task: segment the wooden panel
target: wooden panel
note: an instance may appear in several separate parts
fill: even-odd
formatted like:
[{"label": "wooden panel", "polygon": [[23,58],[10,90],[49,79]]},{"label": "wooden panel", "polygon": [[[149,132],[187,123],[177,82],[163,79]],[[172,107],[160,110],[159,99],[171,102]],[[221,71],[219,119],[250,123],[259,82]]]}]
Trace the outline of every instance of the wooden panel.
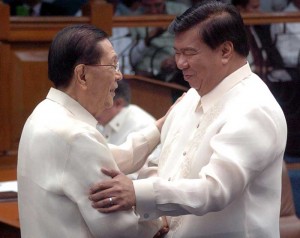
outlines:
[{"label": "wooden panel", "polygon": [[5,168],[4,169],[2,164],[1,163],[0,172],[0,179],[1,183],[3,181],[10,181],[17,180],[17,172],[16,167]]},{"label": "wooden panel", "polygon": [[[17,151],[5,151],[4,153],[3,151],[1,155],[0,153],[0,169],[15,169],[17,165]],[[14,176],[8,176],[10,177],[6,180],[10,180],[11,178],[15,179]],[[2,175],[1,173],[0,176],[0,180],[1,182]]]},{"label": "wooden panel", "polygon": [[12,17],[9,16],[9,10],[8,5],[4,4],[0,1],[0,39],[5,40],[11,42],[50,42],[58,31],[67,26],[74,24],[91,24],[96,26],[111,34],[112,30],[112,23],[113,9],[112,5],[107,3],[104,1],[94,1],[89,8],[89,16],[76,17],[70,16],[63,16],[59,17],[55,16],[31,17],[14,16]]},{"label": "wooden panel", "polygon": [[297,163],[286,163],[287,168],[290,170],[300,170],[300,163],[299,162]]},{"label": "wooden panel", "polygon": [[6,3],[5,5],[1,0],[0,2],[0,39],[2,39],[6,37],[9,33],[10,24],[9,19],[10,14],[9,7]]},{"label": "wooden panel", "polygon": [[175,17],[174,15],[141,15],[137,16],[114,16],[113,19],[113,27],[147,27],[145,26],[152,27],[167,27]]},{"label": "wooden panel", "polygon": [[91,24],[92,24],[99,27],[100,28],[110,35],[112,35],[113,15],[113,6],[110,4],[108,4],[104,1],[95,1],[90,4],[90,20]]},{"label": "wooden panel", "polygon": [[19,221],[18,210],[18,203],[16,202],[0,202],[0,222],[7,224],[13,227],[18,228],[20,227]]},{"label": "wooden panel", "polygon": [[131,88],[132,98],[132,103],[139,106],[148,112],[152,115],[157,119],[165,115],[168,110],[173,103],[173,92],[176,91],[186,92],[187,88],[174,84],[164,82],[135,75],[124,75],[124,77],[129,83]]},{"label": "wooden panel", "polygon": [[273,12],[265,13],[262,12],[258,13],[243,13],[242,16],[245,24],[248,25],[258,25],[269,24],[287,22],[300,22],[300,12]]},{"label": "wooden panel", "polygon": [[12,62],[11,77],[11,116],[10,114],[11,122],[11,135],[12,149],[17,148],[23,126],[26,120],[38,103],[43,100],[46,96],[51,84],[47,76],[47,58],[48,52],[43,50],[37,51],[21,51],[17,50],[12,52],[11,58]]},{"label": "wooden panel", "polygon": [[1,84],[0,91],[0,151],[3,151],[9,148],[10,142],[10,121],[9,123],[10,117],[9,111],[10,109],[10,96],[9,92],[10,88],[9,71],[9,64],[10,60],[9,57],[10,47],[8,44],[4,44],[0,42],[0,86]]},{"label": "wooden panel", "polygon": [[[167,27],[171,22],[175,16],[171,15],[142,15],[138,16],[113,16],[113,27],[144,27],[149,26],[158,27],[156,26]],[[300,22],[300,12],[274,12],[270,13],[246,13],[242,14],[242,16],[246,25],[255,25],[268,24],[284,22]]]}]

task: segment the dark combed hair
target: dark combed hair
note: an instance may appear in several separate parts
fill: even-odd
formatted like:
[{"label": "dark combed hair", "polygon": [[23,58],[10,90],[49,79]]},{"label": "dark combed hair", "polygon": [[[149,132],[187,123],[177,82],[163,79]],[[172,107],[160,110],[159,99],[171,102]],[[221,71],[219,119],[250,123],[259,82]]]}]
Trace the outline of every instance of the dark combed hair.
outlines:
[{"label": "dark combed hair", "polygon": [[99,29],[94,26],[86,24],[82,24],[78,25],[72,25],[65,28],[58,32],[51,44],[49,49],[48,60],[48,75],[49,79],[53,82],[56,88],[60,87],[64,87],[68,86],[73,75],[75,67],[79,64],[94,64],[98,63],[101,58],[101,50],[98,50],[97,43],[102,40],[108,38],[108,36],[103,30]]},{"label": "dark combed hair", "polygon": [[249,52],[249,45],[243,20],[239,12],[233,5],[214,0],[205,0],[187,10],[181,15],[175,18],[168,28],[169,32],[176,35],[178,33],[186,31],[201,23],[201,27],[199,30],[199,38],[212,49],[215,49],[223,43],[227,41],[232,42],[236,52],[241,55],[247,57]]},{"label": "dark combed hair", "polygon": [[246,7],[249,3],[250,0],[232,0],[231,3],[231,4],[235,6],[239,6]]}]

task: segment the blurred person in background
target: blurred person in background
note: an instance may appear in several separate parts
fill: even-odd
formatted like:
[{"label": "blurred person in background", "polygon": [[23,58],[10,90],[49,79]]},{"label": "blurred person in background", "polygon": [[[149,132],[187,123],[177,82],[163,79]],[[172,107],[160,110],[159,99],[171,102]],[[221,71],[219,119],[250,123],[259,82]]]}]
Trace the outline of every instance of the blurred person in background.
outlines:
[{"label": "blurred person in background", "polygon": [[[290,76],[283,66],[283,62],[282,58],[271,37],[270,28],[269,23],[264,25],[247,25],[246,30],[249,42],[250,50],[248,60],[251,66],[253,71],[257,73],[267,84],[272,81],[285,81],[290,80]],[[232,0],[232,4],[242,13],[259,13],[261,12],[260,8],[261,0]]]},{"label": "blurred person in background", "polygon": [[[132,39],[136,42],[135,46],[131,49],[130,60],[135,74],[142,75],[150,77],[154,77],[163,70],[172,71],[176,68],[173,46],[174,37],[168,32],[166,27],[140,27],[138,28],[132,28],[131,33]],[[136,14],[139,15],[145,14],[146,15],[166,14],[173,15],[178,15],[184,12],[188,8],[185,4],[162,0],[141,0],[141,6],[137,9]],[[166,79],[162,81],[169,81]]]},{"label": "blurred person in background", "polygon": [[[118,55],[120,64],[120,68],[124,74],[132,74],[134,73],[131,65],[129,57],[130,49],[135,45],[135,41],[132,39],[129,27],[112,27],[112,35],[110,39]],[[134,13],[140,5],[140,1],[134,0],[129,0],[125,1],[119,0],[108,0],[107,2],[113,4],[114,16],[124,16],[133,15]]]},{"label": "blurred person in background", "polygon": [[[155,122],[155,118],[147,112],[138,106],[130,103],[131,101],[131,94],[130,85],[124,79],[118,82],[118,87],[115,91],[115,95],[113,105],[112,107],[105,110],[96,118],[98,122],[97,128],[105,138],[109,144],[119,145],[123,144],[131,133],[139,131],[154,123]],[[151,154],[144,166],[147,167],[149,162],[157,157],[159,152],[156,148]],[[137,179],[139,171],[128,175],[132,179]]]}]

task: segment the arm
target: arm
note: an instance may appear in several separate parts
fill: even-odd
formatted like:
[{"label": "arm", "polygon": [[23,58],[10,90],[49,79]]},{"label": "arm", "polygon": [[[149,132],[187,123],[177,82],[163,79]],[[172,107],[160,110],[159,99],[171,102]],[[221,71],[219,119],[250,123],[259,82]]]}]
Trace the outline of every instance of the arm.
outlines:
[{"label": "arm", "polygon": [[[77,135],[70,139],[69,158],[64,168],[61,179],[63,188],[66,195],[78,208],[84,220],[94,237],[120,237],[121,233],[125,237],[151,237],[156,233],[160,226],[160,224],[156,221],[146,224],[148,223],[139,222],[139,217],[132,208],[125,211],[118,212],[114,214],[101,214],[91,207],[88,197],[89,186],[96,180],[106,181],[109,178],[99,171],[99,166],[117,169],[117,167],[113,159],[113,157],[108,147],[100,141],[98,132],[89,133],[85,132]],[[113,228],[111,224],[115,224]]]},{"label": "arm", "polygon": [[151,125],[148,127],[138,132],[130,134],[127,139],[126,142],[119,146],[110,145],[110,148],[114,156],[116,162],[119,168],[123,173],[128,174],[136,171],[142,167],[146,161],[148,156],[155,148],[160,141],[160,132],[163,126],[166,119],[176,104],[180,102],[185,95],[185,92],[181,97],[177,99],[175,103],[170,107],[166,114],[155,122],[155,126]]},{"label": "arm", "polygon": [[[137,210],[141,216],[147,219],[152,219],[157,216],[166,215],[174,216],[188,214],[192,214],[201,216],[209,212],[222,210],[241,197],[244,192],[256,179],[262,173],[280,162],[284,147],[286,130],[281,118],[274,114],[270,117],[270,113],[255,109],[250,112],[242,116],[230,119],[221,128],[219,132],[210,139],[209,144],[212,148],[213,152],[210,157],[209,163],[200,169],[198,175],[189,179],[182,178],[174,181],[169,181],[166,179],[158,178],[155,180],[141,180],[134,181],[134,187],[136,198],[136,206]],[[267,187],[264,189],[278,189],[275,182],[273,187]],[[203,155],[200,152],[198,156]],[[254,192],[254,197],[257,196]]]},{"label": "arm", "polygon": [[[199,170],[198,177],[191,179],[180,179],[173,181],[161,178],[153,178],[133,181],[133,188],[129,189],[135,198],[131,202],[136,205],[136,209],[143,219],[152,219],[164,215],[183,215],[187,214],[202,215],[212,211],[220,211],[226,207],[243,193],[244,189],[266,168],[277,158],[279,158],[284,149],[283,142],[285,129],[268,115],[258,109],[226,123],[221,127],[219,132],[210,139],[209,143],[213,150],[208,164]],[[104,184],[110,189],[99,192],[103,188],[99,185],[93,188],[93,192],[99,191],[91,197],[96,202],[95,205],[101,212],[114,212],[117,208],[104,208],[105,203],[102,202],[103,197],[113,194],[120,197],[120,190],[121,184],[118,184],[119,194],[115,194],[115,189],[110,180]],[[255,127],[255,133],[252,131]]]},{"label": "arm", "polygon": [[119,146],[109,145],[115,160],[119,168],[123,173],[128,174],[136,171],[142,167],[146,161],[148,156],[154,149],[160,141],[160,132],[157,126],[151,124],[150,126],[138,132],[132,133],[127,138],[126,142]]}]

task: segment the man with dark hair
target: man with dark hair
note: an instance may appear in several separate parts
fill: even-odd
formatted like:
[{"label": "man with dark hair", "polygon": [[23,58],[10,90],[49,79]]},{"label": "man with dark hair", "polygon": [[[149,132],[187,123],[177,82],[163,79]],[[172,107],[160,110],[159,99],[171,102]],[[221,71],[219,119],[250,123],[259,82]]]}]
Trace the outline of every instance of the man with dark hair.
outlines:
[{"label": "man with dark hair", "polygon": [[[268,80],[273,81],[286,81],[291,79],[289,73],[284,69],[284,65],[283,60],[278,50],[275,45],[275,42],[271,38],[270,27],[269,23],[265,25],[256,25],[246,26],[246,30],[247,32],[250,49],[250,53],[248,57],[252,70],[265,80],[269,84]],[[242,13],[259,13],[261,0],[232,0],[232,4]]]},{"label": "man with dark hair", "polygon": [[[147,112],[138,106],[131,103],[131,94],[130,85],[124,80],[118,81],[118,87],[115,91],[115,96],[113,101],[113,106],[105,110],[96,118],[98,122],[97,128],[105,138],[109,144],[120,145],[124,143],[129,135],[142,129],[147,127],[155,122],[155,118]],[[138,175],[138,171],[137,171],[127,176],[133,179],[136,179]]]},{"label": "man with dark hair", "polygon": [[[143,219],[149,220],[163,215],[167,216],[170,230],[166,237],[187,238],[195,237],[226,238],[258,237],[279,238],[279,217],[280,209],[282,160],[285,148],[287,132],[284,114],[268,88],[260,78],[252,72],[246,58],[249,51],[244,24],[239,12],[234,6],[217,1],[202,1],[198,6],[192,7],[172,22],[169,29],[175,34],[174,48],[177,66],[183,72],[184,78],[192,87],[183,98],[173,109],[167,117],[161,133],[161,143],[162,147],[156,177],[131,181],[117,171],[102,169],[105,174],[110,175],[113,179],[98,183],[92,186],[90,198],[93,206],[103,213],[108,213],[134,206]],[[116,203],[109,207],[109,197],[114,197]]]},{"label": "man with dark hair", "polygon": [[[175,67],[174,56],[172,45],[173,45],[174,37],[169,33],[165,27],[139,27],[131,29],[131,35],[133,40],[136,41],[136,45],[130,50],[130,60],[135,74],[151,77],[155,77],[161,72],[167,70],[171,74],[168,68],[171,68],[171,72]],[[180,15],[188,8],[185,4],[164,0],[142,0],[140,7],[136,12],[136,14],[154,15],[160,14]],[[168,79],[159,78],[164,81],[168,81]]]},{"label": "man with dark hair", "polygon": [[[47,237],[51,238],[66,237],[78,238],[89,237],[152,237],[158,230],[161,224],[158,220],[151,222],[139,222],[139,217],[133,209],[112,214],[101,214],[92,208],[88,199],[89,186],[97,179],[105,180],[109,178],[99,171],[99,166],[103,166],[121,170],[126,173],[138,169],[151,151],[159,141],[159,131],[164,120],[158,120],[143,131],[134,135],[120,148],[113,147],[109,148],[104,138],[96,128],[97,118],[104,110],[112,106],[117,83],[122,77],[118,64],[118,58],[105,32],[90,25],[75,25],[64,28],[56,35],[50,47],[48,61],[49,78],[53,83],[55,87],[50,89],[47,98],[38,105],[27,120],[23,130],[20,142],[18,156],[18,199],[22,238]],[[114,202],[113,198],[109,198],[112,206]],[[123,162],[126,157],[127,164]]]},{"label": "man with dark hair", "polygon": [[105,110],[96,118],[99,123],[98,128],[100,132],[104,135],[108,143],[120,145],[126,141],[127,136],[131,133],[136,132],[154,122],[155,122],[155,118],[141,108],[136,105],[130,103],[131,101],[131,93],[129,84],[124,80],[118,82],[118,87],[115,91],[115,95],[114,99],[113,106]]}]

